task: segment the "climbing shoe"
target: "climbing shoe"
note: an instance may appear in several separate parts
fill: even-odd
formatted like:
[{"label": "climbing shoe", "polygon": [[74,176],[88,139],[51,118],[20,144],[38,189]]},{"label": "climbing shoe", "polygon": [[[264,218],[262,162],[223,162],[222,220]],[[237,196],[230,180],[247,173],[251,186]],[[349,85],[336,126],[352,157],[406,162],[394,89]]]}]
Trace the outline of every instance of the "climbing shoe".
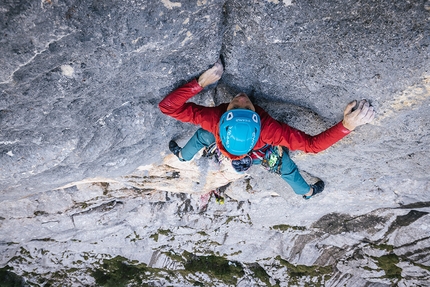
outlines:
[{"label": "climbing shoe", "polygon": [[182,148],[178,146],[178,145],[175,141],[171,140],[169,143],[169,149],[173,154],[177,156],[179,160],[184,161],[184,159],[182,159],[179,155],[179,154],[182,149]]},{"label": "climbing shoe", "polygon": [[307,200],[308,199],[309,199],[313,196],[320,193],[324,190],[325,185],[323,181],[321,180],[319,180],[319,181],[312,185],[310,186],[313,188],[313,192],[312,195],[309,196],[303,195],[303,198]]}]

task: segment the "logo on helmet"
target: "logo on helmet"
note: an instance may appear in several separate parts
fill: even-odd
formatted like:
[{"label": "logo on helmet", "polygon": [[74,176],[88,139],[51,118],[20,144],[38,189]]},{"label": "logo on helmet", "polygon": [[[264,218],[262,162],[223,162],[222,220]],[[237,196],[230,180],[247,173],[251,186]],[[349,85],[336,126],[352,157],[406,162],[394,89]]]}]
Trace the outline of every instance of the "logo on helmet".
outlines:
[{"label": "logo on helmet", "polygon": [[252,150],[259,138],[261,127],[259,115],[254,111],[243,109],[236,109],[234,110],[228,111],[222,115],[220,122],[220,136],[223,145],[228,152],[234,155],[243,155]]}]

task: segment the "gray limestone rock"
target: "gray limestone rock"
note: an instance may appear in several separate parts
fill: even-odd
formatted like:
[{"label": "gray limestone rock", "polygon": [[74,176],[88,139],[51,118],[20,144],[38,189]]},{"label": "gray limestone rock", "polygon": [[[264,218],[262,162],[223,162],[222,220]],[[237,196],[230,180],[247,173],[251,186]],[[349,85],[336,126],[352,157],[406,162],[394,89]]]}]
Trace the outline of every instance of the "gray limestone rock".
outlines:
[{"label": "gray limestone rock", "polygon": [[[430,50],[430,14],[428,1],[363,1],[241,0],[148,1],[144,0],[102,1],[49,0],[31,1],[22,0],[0,2],[0,275],[3,281],[21,282],[14,272],[32,284],[59,286],[109,285],[112,279],[122,283],[185,286],[213,284],[217,286],[273,286],[304,285],[343,286],[424,286],[429,280],[429,194]],[[226,71],[217,86],[204,91],[192,100],[207,105],[228,101],[235,92],[245,91],[274,117],[310,134],[316,134],[341,120],[347,102],[367,97],[377,109],[377,117],[372,124],[363,126],[326,151],[315,155],[292,152],[291,156],[304,173],[321,178],[327,183],[323,194],[307,202],[296,196],[282,180],[254,166],[245,177],[213,178],[217,166],[198,156],[190,165],[182,165],[169,155],[167,143],[173,137],[182,145],[197,128],[170,118],[158,111],[158,102],[176,87],[196,77],[222,55]],[[218,180],[225,193],[226,205],[218,205],[213,197],[205,210],[201,201],[210,196],[206,188]],[[224,267],[235,281],[229,281],[213,270],[195,269],[195,262],[210,262]],[[122,268],[138,275],[121,277],[117,271]]]}]

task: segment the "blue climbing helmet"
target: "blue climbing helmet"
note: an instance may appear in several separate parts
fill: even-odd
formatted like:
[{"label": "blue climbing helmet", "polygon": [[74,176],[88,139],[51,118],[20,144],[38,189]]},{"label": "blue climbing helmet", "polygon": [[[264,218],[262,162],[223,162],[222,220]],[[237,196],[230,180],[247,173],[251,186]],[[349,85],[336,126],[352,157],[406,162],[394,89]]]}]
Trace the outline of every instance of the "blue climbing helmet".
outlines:
[{"label": "blue climbing helmet", "polygon": [[221,141],[226,150],[231,154],[239,156],[247,154],[256,144],[260,136],[261,124],[259,115],[253,111],[245,109],[234,109],[226,112],[221,116],[219,128]]}]

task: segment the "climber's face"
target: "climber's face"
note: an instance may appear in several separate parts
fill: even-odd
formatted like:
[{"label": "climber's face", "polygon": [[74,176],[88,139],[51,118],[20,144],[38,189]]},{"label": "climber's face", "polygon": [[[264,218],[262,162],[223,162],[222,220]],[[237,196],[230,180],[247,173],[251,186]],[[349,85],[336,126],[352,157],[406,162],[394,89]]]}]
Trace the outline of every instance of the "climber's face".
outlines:
[{"label": "climber's face", "polygon": [[245,93],[239,93],[232,99],[227,108],[227,110],[236,109],[246,109],[250,110],[255,111],[255,108],[251,101]]}]

